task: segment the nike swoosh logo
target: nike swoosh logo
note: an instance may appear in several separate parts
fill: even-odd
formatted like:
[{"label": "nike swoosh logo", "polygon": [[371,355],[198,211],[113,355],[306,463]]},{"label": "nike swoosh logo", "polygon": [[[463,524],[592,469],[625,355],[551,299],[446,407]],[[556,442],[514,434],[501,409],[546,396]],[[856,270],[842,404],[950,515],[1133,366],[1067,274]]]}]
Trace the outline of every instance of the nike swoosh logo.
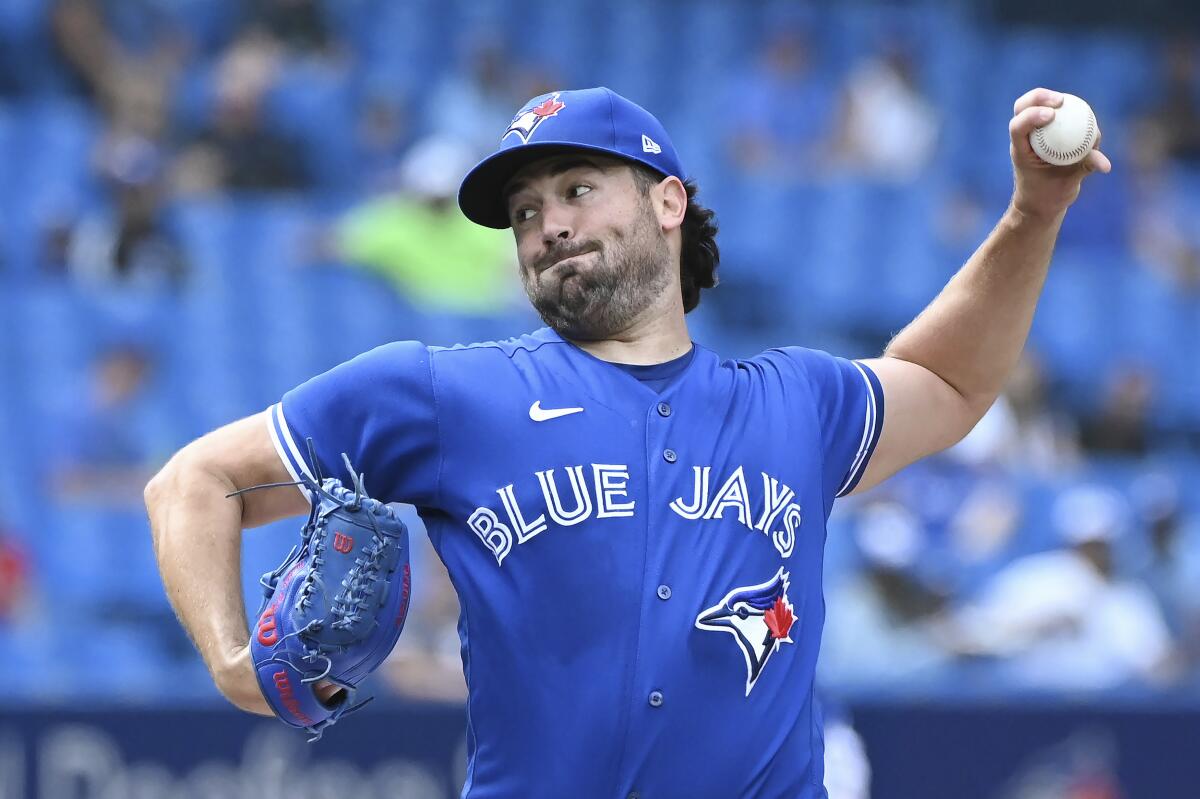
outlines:
[{"label": "nike swoosh logo", "polygon": [[530,418],[536,422],[541,422],[584,411],[583,407],[577,407],[553,409],[543,409],[540,404],[540,400],[534,403],[530,406],[529,413]]}]

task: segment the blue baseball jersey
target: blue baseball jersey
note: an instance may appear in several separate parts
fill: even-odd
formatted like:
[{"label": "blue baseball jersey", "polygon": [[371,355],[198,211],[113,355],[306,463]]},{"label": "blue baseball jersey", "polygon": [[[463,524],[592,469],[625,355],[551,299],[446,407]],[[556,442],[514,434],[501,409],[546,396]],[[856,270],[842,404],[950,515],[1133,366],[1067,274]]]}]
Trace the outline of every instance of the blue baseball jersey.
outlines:
[{"label": "blue baseball jersey", "polygon": [[543,329],[518,339],[445,348],[401,341],[374,349],[289,391],[269,412],[272,438],[291,473],[312,472],[303,441],[311,436],[323,473],[343,476],[342,451],[365,476],[373,497],[416,505],[460,598],[459,637],[468,689],[468,769],[462,796],[477,799],[521,797],[824,797],[822,724],[814,693],[814,674],[823,624],[822,561],[826,521],[835,498],[854,489],[880,436],[884,406],[880,382],[865,364],[798,347],[777,348],[745,360],[723,360],[701,345],[662,390]]}]

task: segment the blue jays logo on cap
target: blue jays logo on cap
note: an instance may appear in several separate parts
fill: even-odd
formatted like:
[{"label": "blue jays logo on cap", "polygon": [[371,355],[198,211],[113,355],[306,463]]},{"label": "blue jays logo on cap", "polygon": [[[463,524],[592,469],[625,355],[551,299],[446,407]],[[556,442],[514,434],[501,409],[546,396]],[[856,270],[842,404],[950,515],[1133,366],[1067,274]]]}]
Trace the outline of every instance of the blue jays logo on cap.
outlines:
[{"label": "blue jays logo on cap", "polygon": [[524,109],[515,116],[500,141],[509,136],[515,134],[526,144],[534,132],[546,119],[557,115],[559,111],[565,108],[566,104],[558,99],[561,93],[555,92],[548,98],[531,108]]},{"label": "blue jays logo on cap", "polygon": [[510,226],[504,190],[511,178],[523,168],[537,160],[570,151],[591,152],[642,165],[661,175],[685,179],[685,173],[670,138],[661,123],[644,108],[605,87],[557,91],[530,99],[511,120],[501,136],[496,151],[479,162],[463,179],[459,193],[459,204],[465,216],[481,225],[502,229]]},{"label": "blue jays logo on cap", "polygon": [[701,612],[694,623],[701,630],[723,631],[732,634],[742,652],[747,666],[746,697],[751,692],[771,655],[785,643],[793,643],[790,632],[795,620],[794,609],[787,596],[790,581],[788,572],[781,566],[773,578],[761,584],[735,588],[719,602]]}]

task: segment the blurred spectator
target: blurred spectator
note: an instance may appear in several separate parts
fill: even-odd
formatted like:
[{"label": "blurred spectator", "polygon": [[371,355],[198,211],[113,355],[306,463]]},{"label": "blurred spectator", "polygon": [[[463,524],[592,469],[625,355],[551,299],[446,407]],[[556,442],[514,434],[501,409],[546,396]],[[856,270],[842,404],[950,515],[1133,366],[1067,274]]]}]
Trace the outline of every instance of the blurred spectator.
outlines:
[{"label": "blurred spectator", "polygon": [[916,84],[912,58],[897,41],[885,46],[884,52],[866,59],[852,71],[843,89],[840,131],[835,137],[843,166],[852,174],[887,183],[905,183],[913,181],[926,171],[936,148],[939,130],[938,112]]},{"label": "blurred spectator", "polygon": [[835,685],[908,685],[931,676],[950,659],[933,636],[928,625],[945,606],[948,597],[925,583],[916,572],[917,559],[926,542],[917,518],[899,503],[886,501],[869,504],[858,515],[854,536],[862,559],[862,569],[829,588],[828,612],[821,657],[822,680]]},{"label": "blurred spectator", "polygon": [[99,175],[111,191],[113,202],[79,219],[56,218],[44,233],[43,264],[49,270],[63,269],[82,283],[134,286],[180,285],[186,277],[189,268],[184,250],[167,221],[164,208],[163,155],[156,144],[137,135],[115,135],[107,141],[98,158]]},{"label": "blurred spectator", "polygon": [[417,144],[407,155],[400,171],[402,193],[373,200],[351,211],[337,226],[337,246],[343,259],[378,272],[392,282],[398,291],[424,310],[483,316],[501,311],[516,298],[515,257],[510,233],[477,226],[462,216],[456,201],[459,180],[473,162],[469,150],[454,141],[429,138]]},{"label": "blurred spectator", "polygon": [[295,191],[307,188],[312,184],[302,148],[294,139],[269,129],[264,118],[264,98],[276,83],[281,65],[281,48],[269,35],[253,30],[240,35],[222,57],[216,71],[215,106],[211,122],[184,151],[175,170],[178,188],[185,193],[201,193],[224,189],[255,191]]},{"label": "blurred spectator", "polygon": [[1028,500],[1023,483],[1031,478],[1054,479],[1077,468],[1081,461],[1073,420],[1051,407],[1040,362],[1031,351],[1023,356],[1004,392],[975,427],[959,444],[905,470],[879,489],[915,513],[928,540],[922,563],[953,584],[969,583],[992,572],[1001,563],[1025,526]]},{"label": "blurred spectator", "polygon": [[1155,392],[1153,377],[1146,367],[1135,363],[1127,363],[1117,367],[1110,373],[1099,408],[1082,422],[1081,440],[1084,447],[1090,451],[1142,455],[1148,450],[1150,414]]},{"label": "blurred spectator", "polygon": [[1200,294],[1200,235],[1194,222],[1200,200],[1196,195],[1197,180],[1168,161],[1169,133],[1151,120],[1143,120],[1129,140],[1130,177],[1127,184],[1130,195],[1129,241],[1138,262],[1185,292],[1194,295]]},{"label": "blurred spectator", "polygon": [[963,441],[948,451],[949,455],[966,464],[1026,472],[1031,471],[1044,476],[1056,475],[1078,464],[1080,456],[1077,431],[1072,419],[1052,408],[1049,402],[1045,373],[1036,353],[1026,349],[1003,392],[980,422]]},{"label": "blurred spectator", "polygon": [[1194,198],[1182,196],[1165,181],[1154,181],[1149,175],[1141,175],[1141,182],[1152,185],[1136,193],[1146,201],[1137,205],[1137,211],[1133,214],[1131,238],[1138,262],[1186,294],[1200,297],[1200,238],[1194,224]]},{"label": "blurred spectator", "polygon": [[30,576],[30,562],[24,549],[17,539],[0,527],[0,627],[15,622],[27,600]]},{"label": "blurred spectator", "polygon": [[1021,558],[1008,565],[991,580],[977,600],[953,614],[948,642],[963,654],[1003,658],[1004,674],[1024,686],[1065,690],[1095,690],[1115,687],[1128,681],[1159,682],[1170,675],[1172,639],[1153,595],[1144,585],[1117,577],[1113,544],[1128,525],[1128,510],[1119,496],[1106,489],[1084,485],[1065,492],[1054,505],[1054,524],[1067,547]]},{"label": "blurred spectator", "polygon": [[837,708],[825,700],[823,711],[824,720],[825,764],[824,783],[829,799],[870,799],[871,769],[864,742],[847,717]]},{"label": "blurred spectator", "polygon": [[1007,473],[975,467],[976,478],[970,485],[950,522],[948,530],[952,556],[957,566],[964,567],[985,565],[1003,556],[1024,521],[1024,508],[1020,492]]},{"label": "blurred spectator", "polygon": [[329,28],[322,5],[318,0],[248,0],[243,4],[244,28],[257,29],[267,34],[293,55],[328,55],[333,52],[336,41]]},{"label": "blurred spectator", "polygon": [[364,193],[372,194],[394,189],[398,180],[397,167],[407,149],[411,147],[412,122],[408,105],[389,90],[374,90],[369,93],[359,108],[356,122],[355,139],[358,172],[363,176],[361,181]]},{"label": "blurred spectator", "polygon": [[464,702],[467,696],[457,631],[459,605],[456,593],[445,568],[426,537],[422,536],[421,556],[413,568],[417,575],[413,585],[423,586],[414,597],[400,640],[386,664],[384,674],[389,686],[399,695],[411,699],[450,702]]},{"label": "blurred spectator", "polygon": [[1167,473],[1151,472],[1138,478],[1131,491],[1139,521],[1147,533],[1150,546],[1147,562],[1140,574],[1159,600],[1169,627],[1178,640],[1181,657],[1192,670],[1200,666],[1200,518],[1188,516],[1181,500],[1179,480]]},{"label": "blurred spectator", "polygon": [[727,104],[726,147],[730,161],[751,177],[787,183],[808,182],[822,173],[832,149],[831,136],[835,119],[836,87],[831,75],[817,65],[810,41],[802,31],[794,27],[775,32],[768,42],[758,63],[732,85]]},{"label": "blurred spectator", "polygon": [[112,28],[108,15],[113,10],[100,0],[55,0],[50,16],[54,40],[62,57],[84,91],[96,101],[101,109],[111,116],[115,115],[128,92],[142,92],[152,86],[159,95],[164,94],[170,79],[181,65],[186,47],[185,37],[153,3],[130,1],[125,11],[133,11],[140,23],[142,36],[119,37]]},{"label": "blurred spectator", "polygon": [[1200,166],[1200,83],[1198,70],[1196,41],[1191,34],[1178,37],[1164,49],[1163,74],[1156,84],[1161,86],[1161,99],[1146,117],[1147,133],[1160,139],[1166,155],[1173,159]]},{"label": "blurred spectator", "polygon": [[145,404],[149,394],[149,381],[152,365],[147,352],[135,346],[119,345],[101,353],[94,364],[90,392],[81,398],[73,413],[58,430],[49,491],[57,502],[82,504],[96,507],[141,509],[143,489],[159,463],[151,441],[143,426],[148,421]]},{"label": "blurred spectator", "polygon": [[463,142],[471,149],[473,156],[491,152],[507,123],[522,104],[531,97],[553,90],[536,71],[530,71],[517,64],[501,40],[495,37],[480,37],[469,42],[461,69],[449,70],[426,99],[423,126],[423,135],[443,137]]},{"label": "blurred spectator", "polygon": [[1034,348],[1027,345],[1004,390],[1003,396],[1011,409],[1015,423],[1014,441],[1009,450],[1009,465],[1022,470],[1032,467],[1036,471],[1047,475],[1061,474],[1064,470],[1078,465],[1081,458],[1077,425],[1073,417],[1051,401],[1051,387],[1044,363]]}]

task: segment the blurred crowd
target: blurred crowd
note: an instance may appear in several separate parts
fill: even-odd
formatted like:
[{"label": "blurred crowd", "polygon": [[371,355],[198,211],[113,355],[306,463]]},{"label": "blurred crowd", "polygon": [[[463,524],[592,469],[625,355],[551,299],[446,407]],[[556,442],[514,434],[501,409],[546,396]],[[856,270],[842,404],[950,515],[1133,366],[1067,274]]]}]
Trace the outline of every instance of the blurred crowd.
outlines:
[{"label": "blurred crowd", "polygon": [[[22,0],[0,16],[0,108],[19,109],[48,96],[80,109],[92,133],[77,186],[50,187],[28,202],[32,246],[7,248],[0,275],[19,303],[23,291],[94,292],[151,307],[204,293],[211,278],[180,228],[178,207],[205,207],[247,197],[285,203],[300,197],[318,209],[296,234],[285,280],[301,282],[331,271],[358,271],[412,307],[457,322],[430,330],[471,330],[477,320],[525,320],[510,235],[468,224],[454,202],[459,180],[527,98],[564,83],[612,83],[599,64],[566,67],[515,37],[481,26],[447,40],[426,83],[388,79],[387,53],[366,53],[371,4],[289,0],[171,4],[162,0]],[[1092,692],[1123,688],[1200,690],[1200,507],[1190,487],[1200,473],[1200,416],[1160,412],[1188,384],[1197,398],[1194,361],[1169,374],[1135,352],[1097,352],[1082,384],[1059,352],[1042,353],[1037,338],[1004,395],[969,439],[871,492],[840,503],[831,522],[827,573],[828,621],[820,675],[828,690]],[[841,249],[809,251],[791,230],[754,228],[755,202],[792,197],[809,205],[775,207],[776,217],[808,230],[812,210],[846,186],[862,187],[866,201],[916,214],[928,226],[932,282],[911,280],[892,259],[912,231],[894,224],[887,248],[869,252],[867,282],[893,285],[918,308],[983,237],[1008,198],[1003,118],[960,163],[992,165],[945,174],[937,165],[964,147],[962,110],[942,102],[916,30],[883,25],[854,48],[835,49],[807,16],[765,14],[746,47],[693,102],[710,124],[677,133],[685,159],[694,154],[700,185],[724,222],[722,286],[706,298],[694,335],[717,349],[784,344],[845,345],[847,355],[874,355],[895,325],[867,314],[837,329],[791,294],[771,290],[797,269],[813,283],[838,279]],[[1196,42],[1184,37],[1152,43],[1155,92],[1099,110],[1117,170],[1106,183],[1090,181],[1063,234],[1063,248],[1098,260],[1117,252],[1181,306],[1185,324],[1200,321],[1200,191],[1181,178],[1200,168],[1200,65]],[[180,429],[160,388],[185,368],[134,325],[115,337],[83,331],[90,367],[69,392],[33,459],[40,482],[31,495],[0,494],[0,506],[49,502],[48,525],[94,515],[146,540],[140,487],[173,450],[204,430]],[[443,701],[463,699],[454,590],[427,542],[417,555],[417,602],[385,679],[399,695]],[[148,549],[136,555],[93,541],[67,567],[124,576],[89,583],[98,622],[153,631],[132,648],[159,645],[180,663],[191,657],[160,594]],[[50,530],[0,528],[0,640],[36,641],[56,609],[38,601],[64,573],[34,540]],[[14,64],[29,40],[46,47],[40,67]],[[660,91],[667,126],[680,115]],[[784,333],[814,335],[814,341],[771,339]],[[71,533],[85,543],[99,525]],[[67,679],[66,692],[90,690]]]}]

